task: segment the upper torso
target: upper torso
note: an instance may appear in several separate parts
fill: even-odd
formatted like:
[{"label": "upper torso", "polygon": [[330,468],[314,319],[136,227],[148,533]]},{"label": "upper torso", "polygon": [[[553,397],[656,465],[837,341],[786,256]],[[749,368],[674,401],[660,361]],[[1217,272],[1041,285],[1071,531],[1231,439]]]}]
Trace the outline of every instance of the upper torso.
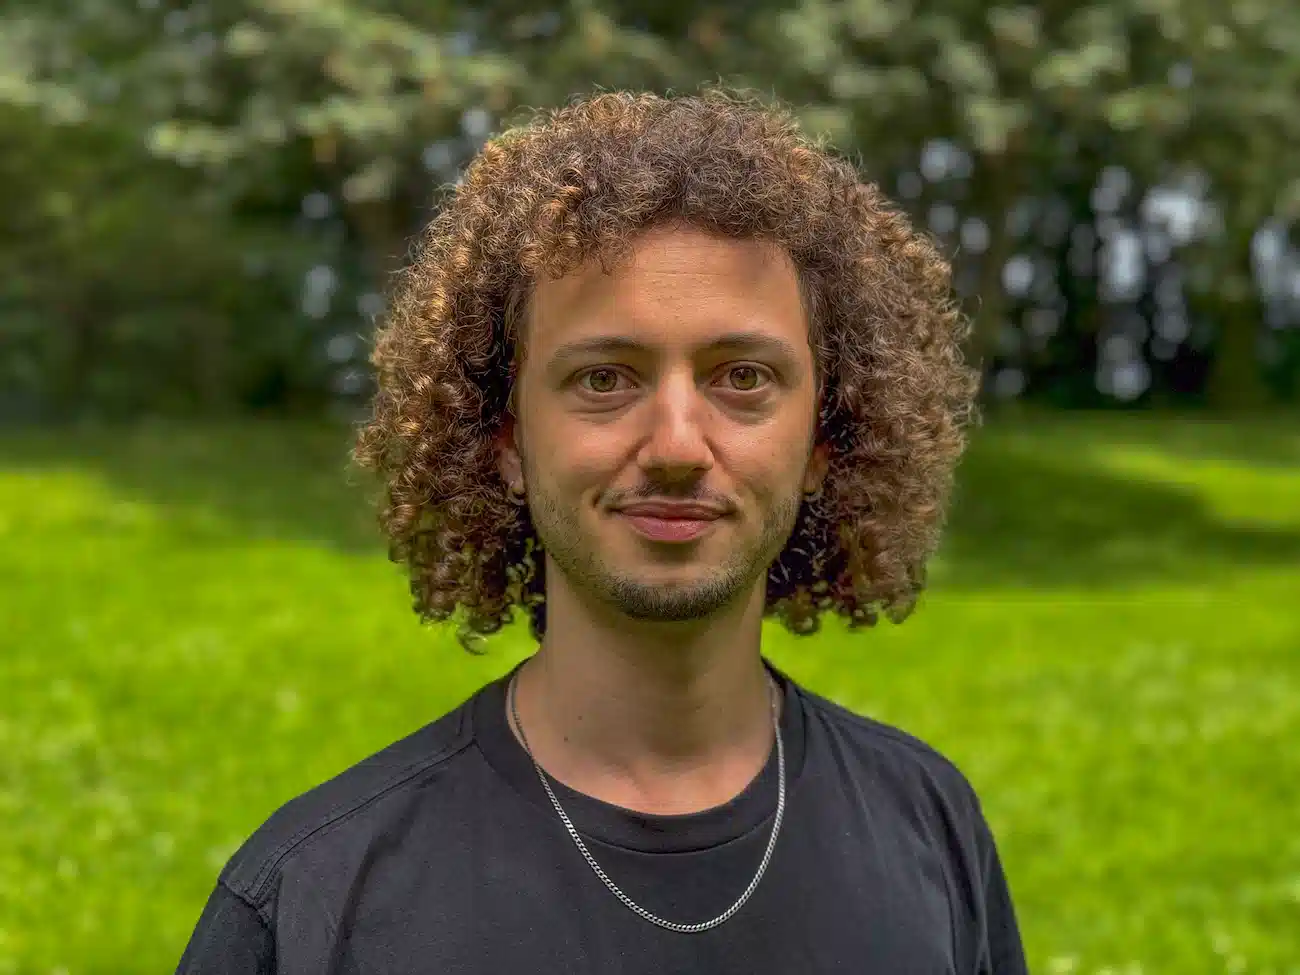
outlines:
[{"label": "upper torso", "polygon": [[[295,975],[376,972],[398,975],[529,971],[634,975],[672,973],[848,972],[931,975],[984,972],[1017,975],[1025,970],[1014,915],[997,854],[973,791],[953,765],[914,737],[845,711],[775,672],[786,696],[781,721],[786,763],[786,807],[770,860],[753,894],[735,915],[713,929],[692,934],[665,930],[634,914],[599,879],[567,831],[504,717],[506,675],[441,719],[285,806],[254,834],[228,864],[178,971],[200,975],[263,971]],[[770,841],[778,791],[776,754],[744,791],[723,806],[684,816],[638,815],[550,783],[599,866],[635,903],[668,920],[699,923],[725,912],[751,883]]]}]

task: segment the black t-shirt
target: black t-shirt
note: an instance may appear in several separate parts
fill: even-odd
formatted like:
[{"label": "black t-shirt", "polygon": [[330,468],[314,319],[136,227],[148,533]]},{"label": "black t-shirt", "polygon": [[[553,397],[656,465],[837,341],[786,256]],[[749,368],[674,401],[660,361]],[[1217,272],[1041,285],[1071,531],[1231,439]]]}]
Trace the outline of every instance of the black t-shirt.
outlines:
[{"label": "black t-shirt", "polygon": [[[285,805],[254,833],[224,868],[177,969],[184,975],[283,975],[577,973],[628,975],[878,973],[882,975],[1021,974],[1026,966],[1007,882],[977,797],[957,767],[919,740],[812,694],[768,663],[785,696],[781,724],[787,764],[787,801],[784,820],[766,872],[749,900],[725,923],[701,933],[679,933],[651,924],[619,901],[586,862],[557,814],[530,760],[506,722],[505,687],[515,668],[445,716]],[[730,907],[749,885],[767,849],[779,791],[775,748],[765,767],[733,801],[701,812],[670,816],[641,814],[588,797],[551,780],[555,794],[602,870],[638,905],[666,920],[693,923],[712,919]]]}]

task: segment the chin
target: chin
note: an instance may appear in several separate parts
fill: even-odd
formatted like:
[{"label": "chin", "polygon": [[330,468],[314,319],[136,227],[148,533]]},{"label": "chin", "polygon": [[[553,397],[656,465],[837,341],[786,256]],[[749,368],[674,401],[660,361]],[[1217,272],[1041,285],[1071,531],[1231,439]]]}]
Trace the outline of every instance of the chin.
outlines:
[{"label": "chin", "polygon": [[660,604],[664,603],[699,604],[716,607],[731,601],[742,591],[747,589],[747,576],[735,565],[719,560],[712,560],[706,563],[697,560],[690,564],[671,565],[645,560],[630,560],[607,566],[605,589],[619,596],[616,601]]},{"label": "chin", "polygon": [[685,564],[672,565],[653,560],[639,559],[627,559],[607,566],[607,576],[619,586],[644,586],[673,591],[678,590],[684,591],[708,586],[710,582],[722,575],[722,567],[717,565]]},{"label": "chin", "polygon": [[683,622],[706,619],[732,602],[735,594],[729,588],[699,584],[667,585],[625,582],[621,585],[615,584],[610,592],[611,602],[630,619],[659,622]]}]

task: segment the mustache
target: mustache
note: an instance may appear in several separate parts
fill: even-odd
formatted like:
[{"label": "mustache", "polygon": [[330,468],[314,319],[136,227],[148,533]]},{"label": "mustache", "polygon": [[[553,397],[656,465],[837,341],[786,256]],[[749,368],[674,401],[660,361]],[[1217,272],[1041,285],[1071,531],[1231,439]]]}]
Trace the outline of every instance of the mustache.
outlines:
[{"label": "mustache", "polygon": [[673,487],[661,485],[646,485],[633,490],[609,492],[603,500],[607,506],[614,507],[643,502],[665,502],[698,504],[711,506],[730,513],[739,508],[734,499],[722,494],[706,490],[697,485],[693,486]]}]

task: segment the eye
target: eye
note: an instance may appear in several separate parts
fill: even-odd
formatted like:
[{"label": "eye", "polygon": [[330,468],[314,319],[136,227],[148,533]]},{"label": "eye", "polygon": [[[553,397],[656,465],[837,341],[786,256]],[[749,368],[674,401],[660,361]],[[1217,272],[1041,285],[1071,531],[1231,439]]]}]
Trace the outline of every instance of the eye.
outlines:
[{"label": "eye", "polygon": [[618,382],[621,377],[619,371],[611,367],[598,367],[587,371],[579,377],[579,385],[588,391],[598,394],[607,394],[617,391]]},{"label": "eye", "polygon": [[742,364],[730,368],[727,373],[728,383],[733,390],[743,392],[752,392],[762,389],[769,378],[761,368],[755,365]]}]

